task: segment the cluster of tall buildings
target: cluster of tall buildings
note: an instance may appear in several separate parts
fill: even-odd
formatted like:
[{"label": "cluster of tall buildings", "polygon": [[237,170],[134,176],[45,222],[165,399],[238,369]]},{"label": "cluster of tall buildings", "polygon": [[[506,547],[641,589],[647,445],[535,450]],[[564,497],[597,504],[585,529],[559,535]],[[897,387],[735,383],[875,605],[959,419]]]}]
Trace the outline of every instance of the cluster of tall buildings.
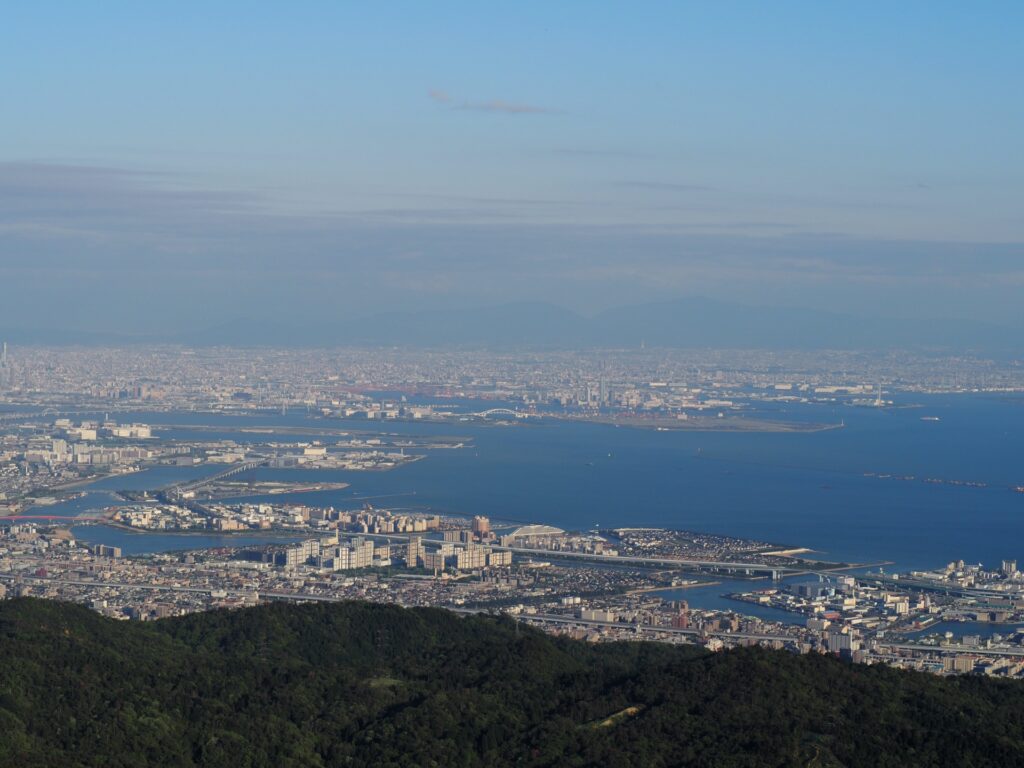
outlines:
[{"label": "cluster of tall buildings", "polygon": [[[290,568],[306,565],[337,571],[376,567],[386,567],[392,564],[392,546],[385,542],[377,542],[361,536],[343,540],[335,534],[315,539],[310,539],[286,548],[274,557],[275,564]],[[422,536],[412,535],[405,550],[405,563],[408,568],[420,567],[439,573],[448,570],[468,571],[511,564],[512,552],[505,550],[499,550],[473,542],[461,543],[432,540],[425,541]]]},{"label": "cluster of tall buildings", "polygon": [[29,463],[50,465],[79,464],[104,465],[127,464],[152,458],[154,452],[144,448],[133,446],[112,447],[91,445],[86,443],[70,443],[63,439],[53,439],[45,443],[31,446],[24,451],[24,460]]},{"label": "cluster of tall buildings", "polygon": [[[418,536],[412,536],[409,541],[406,557],[407,567],[421,567],[439,573],[448,569],[464,571],[511,565],[512,553],[506,550],[498,550],[470,541],[445,541],[441,542],[431,541],[431,545],[437,544],[436,548],[427,549],[422,538]],[[459,533],[470,533],[464,530]]]},{"label": "cluster of tall buildings", "polygon": [[390,565],[390,548],[387,544],[381,545],[361,537],[340,541],[336,535],[303,541],[295,546],[287,548],[277,556],[277,563],[286,567],[293,567],[301,565],[312,565],[320,568],[334,570],[347,570]]},{"label": "cluster of tall buildings", "polygon": [[388,510],[376,510],[369,507],[361,511],[337,511],[334,516],[341,527],[348,530],[379,534],[406,533],[415,533],[439,530],[442,520],[436,514],[431,516],[394,514]]}]

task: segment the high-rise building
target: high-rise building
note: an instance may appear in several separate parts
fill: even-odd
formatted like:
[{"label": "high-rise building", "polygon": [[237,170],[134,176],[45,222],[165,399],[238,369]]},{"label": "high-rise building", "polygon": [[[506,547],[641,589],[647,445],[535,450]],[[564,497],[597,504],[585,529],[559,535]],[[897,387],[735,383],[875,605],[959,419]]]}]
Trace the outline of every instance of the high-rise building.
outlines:
[{"label": "high-rise building", "polygon": [[290,568],[305,563],[307,555],[302,546],[287,547],[277,561],[286,568]]},{"label": "high-rise building", "polygon": [[410,536],[406,558],[406,563],[409,568],[417,567],[421,562],[423,558],[424,549],[421,536]]},{"label": "high-rise building", "polygon": [[471,527],[472,532],[477,539],[483,539],[487,537],[490,532],[490,528],[489,519],[484,516],[477,515],[472,518]]},{"label": "high-rise building", "polygon": [[426,569],[434,571],[439,573],[445,570],[445,555],[439,551],[437,552],[425,552],[422,556],[423,564]]},{"label": "high-rise building", "polygon": [[1016,560],[1003,560],[1001,569],[1002,573],[1006,576],[1010,576],[1014,575],[1017,571],[1017,567]]},{"label": "high-rise building", "polygon": [[487,556],[487,564],[489,567],[504,566],[512,565],[512,552],[507,550],[493,550]]},{"label": "high-rise building", "polygon": [[459,550],[456,554],[456,568],[459,570],[472,570],[482,568],[487,565],[487,556],[490,552],[489,548],[471,544],[465,548]]},{"label": "high-rise building", "polygon": [[334,563],[334,570],[345,570],[368,567],[373,564],[374,550],[373,541],[359,537],[344,543],[337,548]]},{"label": "high-rise building", "polygon": [[827,634],[827,648],[830,653],[841,654],[845,652],[849,653],[859,649],[859,642],[850,632],[830,631]]}]

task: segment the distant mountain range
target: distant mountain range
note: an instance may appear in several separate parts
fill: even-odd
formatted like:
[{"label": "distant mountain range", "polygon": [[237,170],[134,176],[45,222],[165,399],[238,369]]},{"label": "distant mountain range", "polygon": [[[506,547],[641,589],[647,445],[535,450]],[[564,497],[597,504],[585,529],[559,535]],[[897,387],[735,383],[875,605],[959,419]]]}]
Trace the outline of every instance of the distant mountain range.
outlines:
[{"label": "distant mountain range", "polygon": [[196,346],[221,345],[254,346],[331,346],[364,345],[565,348],[637,348],[641,346],[676,348],[857,349],[930,348],[953,351],[973,350],[993,354],[1020,355],[1022,332],[1017,329],[968,320],[940,319],[888,319],[805,309],[749,306],[703,298],[687,298],[611,309],[590,318],[548,303],[513,303],[477,308],[456,308],[410,312],[392,311],[354,319],[325,320],[301,325],[274,316],[239,320],[199,331],[140,336],[48,330],[9,331],[5,337],[16,343],[87,344],[149,342],[178,343]]}]

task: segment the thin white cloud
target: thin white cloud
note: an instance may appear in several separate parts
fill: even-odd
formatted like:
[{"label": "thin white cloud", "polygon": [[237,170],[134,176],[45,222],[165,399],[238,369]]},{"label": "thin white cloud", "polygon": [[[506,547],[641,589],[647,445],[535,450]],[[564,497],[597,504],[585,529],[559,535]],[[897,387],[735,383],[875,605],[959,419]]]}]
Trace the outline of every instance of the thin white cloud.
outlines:
[{"label": "thin white cloud", "polygon": [[429,98],[435,102],[451,109],[518,115],[531,114],[555,114],[557,110],[528,104],[512,102],[501,99],[494,99],[481,101],[469,100],[457,100],[445,91],[432,88],[428,93]]},{"label": "thin white cloud", "polygon": [[639,181],[626,180],[614,182],[614,186],[620,187],[677,192],[696,191],[710,191],[714,188],[706,185],[686,183],[671,182]]}]

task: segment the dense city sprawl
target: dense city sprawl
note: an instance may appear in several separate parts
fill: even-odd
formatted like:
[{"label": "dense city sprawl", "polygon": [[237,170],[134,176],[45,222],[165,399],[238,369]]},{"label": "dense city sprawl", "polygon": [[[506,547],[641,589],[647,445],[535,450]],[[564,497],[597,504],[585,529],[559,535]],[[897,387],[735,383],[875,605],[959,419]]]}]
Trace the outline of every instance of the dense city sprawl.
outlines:
[{"label": "dense city sprawl", "polygon": [[[886,574],[882,564],[824,562],[802,546],[689,531],[621,526],[571,532],[540,522],[519,522],[376,507],[367,500],[334,507],[295,501],[296,494],[345,490],[349,483],[319,476],[317,471],[394,472],[439,452],[471,450],[469,437],[393,433],[381,428],[384,422],[520,425],[539,419],[576,419],[658,429],[797,431],[838,428],[824,407],[818,421],[787,421],[771,408],[780,403],[892,408],[894,393],[983,389],[998,395],[1024,388],[1020,366],[988,360],[884,355],[640,350],[579,353],[400,352],[393,350],[211,350],[162,347],[150,349],[20,349],[0,362],[0,593],[79,601],[110,617],[144,619],[273,601],[368,601],[506,614],[550,632],[594,641],[635,639],[698,645],[712,650],[754,644],[945,673],[1024,675],[1024,579],[1012,559],[990,568],[956,561],[934,571]],[[138,536],[172,533],[182,536],[180,552],[125,556],[117,546],[85,544],[89,525],[113,526]],[[89,500],[93,483],[161,468],[194,471],[189,477],[140,489],[117,489],[71,515],[47,514],[68,501]],[[685,594],[720,579],[742,580],[725,608],[691,608]],[[289,412],[304,414],[302,427],[254,425],[231,430],[207,418]],[[189,547],[188,536],[208,532],[238,537],[222,548]],[[944,626],[959,622],[990,625],[995,631],[958,637]],[[304,471],[300,481],[254,477],[260,468]],[[279,536],[280,543],[246,543],[255,533]],[[953,479],[920,478],[923,482],[980,485]],[[918,480],[914,477],[878,475],[879,480]]]}]

